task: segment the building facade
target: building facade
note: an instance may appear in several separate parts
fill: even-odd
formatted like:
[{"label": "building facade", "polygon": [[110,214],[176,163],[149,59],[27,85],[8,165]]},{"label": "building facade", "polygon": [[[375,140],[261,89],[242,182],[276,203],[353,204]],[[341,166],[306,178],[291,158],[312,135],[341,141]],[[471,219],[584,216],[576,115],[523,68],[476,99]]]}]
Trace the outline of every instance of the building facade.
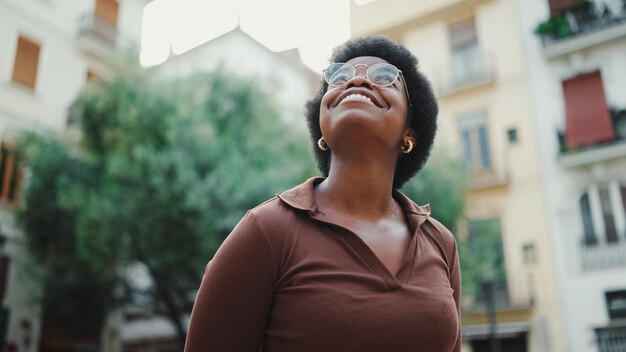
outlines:
[{"label": "building facade", "polygon": [[626,39],[626,1],[618,0],[570,1],[543,0],[539,1],[519,1],[521,28],[532,91],[533,111],[544,173],[547,210],[551,215],[553,251],[560,289],[560,297],[563,307],[567,351],[582,352],[626,351]]},{"label": "building facade", "polygon": [[0,181],[2,193],[0,197],[0,222],[3,247],[0,256],[0,290],[2,302],[2,313],[0,317],[0,348],[15,351],[37,351],[46,349],[45,331],[53,326],[42,326],[40,301],[42,292],[32,277],[37,268],[27,254],[23,236],[16,227],[13,215],[19,201],[21,187],[25,176],[13,151],[15,141],[20,133],[26,131],[61,134],[73,123],[69,110],[81,89],[89,79],[111,76],[120,62],[119,57],[137,52],[141,29],[141,20],[146,0],[0,0]]},{"label": "building facade", "polygon": [[432,81],[440,106],[440,127],[435,144],[458,152],[458,157],[464,160],[470,177],[470,188],[467,196],[465,220],[457,236],[469,246],[465,255],[488,255],[490,270],[484,270],[464,277],[463,308],[463,351],[491,351],[492,342],[499,345],[501,351],[563,351],[562,315],[551,252],[550,221],[545,201],[546,195],[542,182],[541,161],[533,112],[517,12],[517,2],[512,0],[433,0],[416,2],[408,0],[386,0],[351,6],[351,28],[353,37],[365,34],[382,34],[402,43],[417,56],[421,69]]}]

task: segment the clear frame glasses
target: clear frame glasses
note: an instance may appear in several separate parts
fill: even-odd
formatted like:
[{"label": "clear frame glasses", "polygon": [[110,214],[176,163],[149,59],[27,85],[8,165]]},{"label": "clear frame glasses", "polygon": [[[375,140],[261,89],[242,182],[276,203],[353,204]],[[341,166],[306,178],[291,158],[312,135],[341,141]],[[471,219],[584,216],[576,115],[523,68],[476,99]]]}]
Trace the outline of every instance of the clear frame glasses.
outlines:
[{"label": "clear frame glasses", "polygon": [[[356,68],[359,66],[363,66],[367,67],[365,78],[375,86],[382,87],[393,85],[403,72],[393,65],[388,63],[377,63],[370,66],[363,64],[358,64],[354,65],[347,63],[334,63],[330,65],[323,71],[324,79],[331,87],[340,87],[344,86],[356,76]],[[410,107],[410,98],[404,77],[401,78],[404,86],[408,102]]]}]

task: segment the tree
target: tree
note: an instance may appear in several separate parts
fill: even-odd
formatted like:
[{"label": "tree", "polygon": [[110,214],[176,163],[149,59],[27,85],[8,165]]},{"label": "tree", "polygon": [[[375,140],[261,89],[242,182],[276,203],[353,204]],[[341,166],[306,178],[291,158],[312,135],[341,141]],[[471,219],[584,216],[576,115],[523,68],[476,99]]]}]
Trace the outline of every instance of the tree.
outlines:
[{"label": "tree", "polygon": [[[184,342],[186,329],[181,318],[192,308],[194,291],[197,287],[206,263],[245,211],[283,190],[298,183],[314,172],[312,158],[307,156],[309,143],[302,130],[290,129],[282,122],[272,98],[258,89],[256,83],[221,71],[198,75],[189,79],[168,82],[158,81],[141,72],[129,71],[111,81],[91,86],[80,97],[77,105],[80,117],[82,136],[81,145],[67,145],[51,137],[29,136],[23,144],[28,153],[31,176],[19,217],[29,240],[31,251],[52,277],[63,271],[71,283],[54,280],[45,283],[47,297],[54,297],[78,283],[91,287],[103,287],[108,304],[92,320],[101,324],[106,313],[122,300],[135,297],[125,275],[127,266],[140,261],[148,271],[153,283],[143,295],[153,310],[168,317],[177,329],[180,342]],[[77,317],[76,308],[54,314]],[[45,307],[54,311],[59,305],[50,303]],[[91,275],[77,276],[83,270]],[[88,318],[81,314],[81,322]]]},{"label": "tree", "polygon": [[467,192],[468,176],[465,168],[462,162],[449,154],[447,150],[442,148],[434,150],[433,154],[429,158],[427,165],[411,180],[402,188],[403,192],[418,204],[431,204],[431,215],[456,234],[457,223],[463,215],[464,210],[465,198]]}]

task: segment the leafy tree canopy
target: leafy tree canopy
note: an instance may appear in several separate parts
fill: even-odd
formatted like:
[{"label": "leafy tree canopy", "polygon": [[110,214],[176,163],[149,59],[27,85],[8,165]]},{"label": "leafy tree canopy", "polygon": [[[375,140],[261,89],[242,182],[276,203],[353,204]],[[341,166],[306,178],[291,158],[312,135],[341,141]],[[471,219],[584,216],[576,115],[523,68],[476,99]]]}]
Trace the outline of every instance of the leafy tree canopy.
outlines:
[{"label": "leafy tree canopy", "polygon": [[[68,292],[73,286],[79,296],[85,280],[93,286],[102,288],[102,297],[90,297],[101,306],[108,302],[108,308],[94,313],[92,321],[100,321],[120,296],[118,288],[123,285],[126,265],[138,261],[147,267],[154,284],[151,289],[156,307],[176,324],[182,339],[185,331],[180,317],[191,308],[193,297],[190,292],[197,287],[204,267],[227,234],[247,210],[314,173],[312,158],[307,156],[309,143],[302,130],[294,130],[280,120],[277,108],[271,97],[259,90],[254,82],[221,71],[197,75],[189,79],[167,82],[153,80],[145,73],[130,71],[109,82],[101,82],[86,89],[77,102],[82,138],[78,145],[67,144],[53,137],[25,136],[21,144],[29,158],[30,175],[19,218],[29,240],[30,250],[52,277],[62,273],[71,283],[46,283],[47,296],[62,299],[56,292]],[[73,309],[65,302],[50,302],[46,307],[52,316],[75,315],[86,321],[85,311]],[[90,275],[78,275],[86,270]]]}]

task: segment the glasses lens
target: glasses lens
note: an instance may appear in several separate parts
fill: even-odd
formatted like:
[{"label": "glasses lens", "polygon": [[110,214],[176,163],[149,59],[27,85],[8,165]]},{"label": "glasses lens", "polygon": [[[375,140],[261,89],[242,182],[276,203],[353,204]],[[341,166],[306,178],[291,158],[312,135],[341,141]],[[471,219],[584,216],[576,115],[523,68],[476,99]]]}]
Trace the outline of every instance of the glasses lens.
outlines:
[{"label": "glasses lens", "polygon": [[370,82],[375,85],[380,86],[386,86],[390,85],[395,82],[397,78],[399,73],[398,69],[394,66],[390,64],[384,63],[378,63],[370,67],[367,73],[367,77]]},{"label": "glasses lens", "polygon": [[330,65],[324,72],[324,76],[325,80],[329,85],[334,86],[340,86],[344,85],[354,77],[355,72],[355,68],[351,65],[344,63],[336,63]]}]

